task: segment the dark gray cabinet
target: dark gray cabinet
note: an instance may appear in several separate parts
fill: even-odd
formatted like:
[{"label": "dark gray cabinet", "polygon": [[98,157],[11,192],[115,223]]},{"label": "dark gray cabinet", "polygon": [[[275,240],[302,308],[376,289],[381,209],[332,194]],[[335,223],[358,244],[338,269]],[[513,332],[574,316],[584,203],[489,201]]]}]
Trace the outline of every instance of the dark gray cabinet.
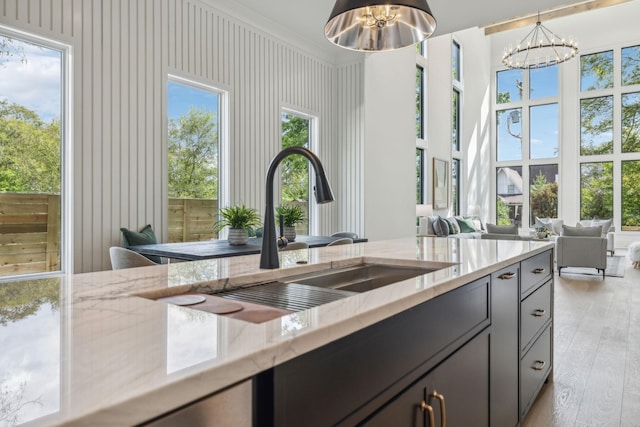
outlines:
[{"label": "dark gray cabinet", "polygon": [[486,276],[262,373],[254,377],[254,426],[348,426],[357,425],[444,426],[443,414],[449,427],[474,426],[515,427],[522,420],[551,371],[553,300],[552,251],[549,250]]},{"label": "dark gray cabinet", "polygon": [[370,427],[377,426],[383,427],[394,426],[439,426],[464,427],[468,426],[481,427],[489,425],[489,331],[485,330],[462,347],[362,424]]}]

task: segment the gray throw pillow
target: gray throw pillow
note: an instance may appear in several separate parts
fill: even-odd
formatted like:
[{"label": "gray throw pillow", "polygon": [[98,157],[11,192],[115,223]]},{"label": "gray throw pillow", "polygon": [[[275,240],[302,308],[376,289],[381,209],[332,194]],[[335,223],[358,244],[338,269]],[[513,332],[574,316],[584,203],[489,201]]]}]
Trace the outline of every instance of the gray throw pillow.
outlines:
[{"label": "gray throw pillow", "polygon": [[610,228],[612,224],[612,219],[602,220],[600,220],[596,218],[594,218],[591,222],[590,226],[592,227],[601,226],[602,228],[602,235],[606,235],[608,233]]},{"label": "gray throw pillow", "polygon": [[518,233],[518,228],[516,224],[509,225],[505,226],[501,226],[488,223],[487,222],[486,227],[488,233],[501,234],[506,234],[517,235]]},{"label": "gray throw pillow", "polygon": [[563,225],[561,236],[584,237],[601,237],[602,233],[602,226],[592,227],[574,227]]},{"label": "gray throw pillow", "polygon": [[445,218],[439,217],[433,222],[433,226],[434,232],[437,236],[441,237],[445,237],[449,235],[449,225]]}]

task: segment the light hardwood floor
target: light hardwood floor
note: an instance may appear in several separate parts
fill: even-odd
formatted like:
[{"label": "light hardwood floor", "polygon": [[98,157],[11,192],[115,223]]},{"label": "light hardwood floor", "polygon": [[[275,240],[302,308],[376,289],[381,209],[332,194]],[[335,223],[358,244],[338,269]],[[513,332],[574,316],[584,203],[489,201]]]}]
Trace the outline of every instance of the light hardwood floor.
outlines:
[{"label": "light hardwood floor", "polygon": [[625,258],[626,268],[623,278],[588,276],[570,275],[561,277],[555,276],[555,312],[554,335],[555,343],[553,381],[545,385],[537,400],[522,424],[523,427],[617,426],[640,427],[640,269],[634,269],[629,260]]}]

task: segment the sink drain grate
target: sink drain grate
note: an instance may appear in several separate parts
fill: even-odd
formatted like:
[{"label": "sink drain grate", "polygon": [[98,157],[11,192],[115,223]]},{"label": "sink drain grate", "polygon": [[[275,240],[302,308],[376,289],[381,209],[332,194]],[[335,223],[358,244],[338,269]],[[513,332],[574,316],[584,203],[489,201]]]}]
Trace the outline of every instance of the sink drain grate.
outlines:
[{"label": "sink drain grate", "polygon": [[293,283],[271,282],[266,284],[226,291],[216,294],[225,298],[270,306],[293,311],[299,311],[304,310],[357,294],[356,292],[343,291]]}]

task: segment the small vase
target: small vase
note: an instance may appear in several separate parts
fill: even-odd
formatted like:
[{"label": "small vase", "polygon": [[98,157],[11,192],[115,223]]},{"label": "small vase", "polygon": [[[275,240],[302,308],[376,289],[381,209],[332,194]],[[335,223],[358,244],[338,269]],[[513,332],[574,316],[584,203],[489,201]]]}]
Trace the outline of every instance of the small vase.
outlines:
[{"label": "small vase", "polygon": [[287,240],[287,241],[291,242],[295,241],[296,235],[296,233],[295,226],[284,226],[284,236]]},{"label": "small vase", "polygon": [[546,239],[546,237],[547,237],[545,232],[537,232],[537,238],[543,240],[541,239]]},{"label": "small vase", "polygon": [[248,236],[247,231],[243,229],[229,228],[228,240],[227,238],[229,244],[235,246],[246,245],[248,242]]}]

